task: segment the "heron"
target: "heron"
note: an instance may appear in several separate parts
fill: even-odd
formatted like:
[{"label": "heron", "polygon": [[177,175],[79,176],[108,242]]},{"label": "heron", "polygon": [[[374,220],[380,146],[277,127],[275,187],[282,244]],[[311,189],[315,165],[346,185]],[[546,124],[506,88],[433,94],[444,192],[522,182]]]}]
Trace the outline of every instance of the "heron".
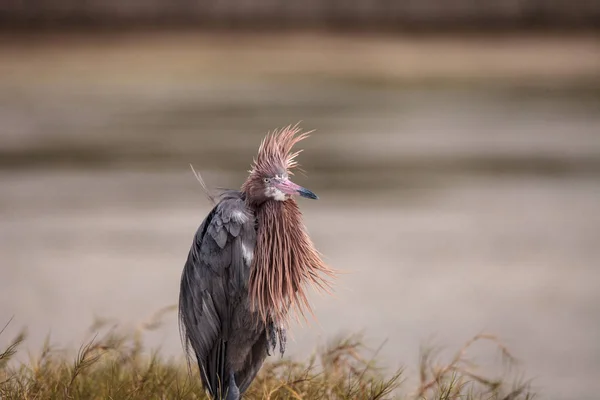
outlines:
[{"label": "heron", "polygon": [[182,274],[179,301],[179,321],[186,354],[197,361],[203,387],[213,399],[239,400],[252,382],[268,356],[274,354],[278,344],[281,358],[285,353],[290,316],[294,315],[299,318],[314,314],[308,300],[307,290],[312,287],[330,294],[336,271],[324,262],[309,236],[294,196],[319,199],[313,192],[292,182],[290,178],[299,167],[296,158],[302,150],[292,151],[293,146],[308,137],[311,132],[304,132],[296,125],[267,133],[261,143],[246,180],[239,190],[222,190],[218,196],[213,196],[199,176],[200,183],[215,205],[196,231]]}]

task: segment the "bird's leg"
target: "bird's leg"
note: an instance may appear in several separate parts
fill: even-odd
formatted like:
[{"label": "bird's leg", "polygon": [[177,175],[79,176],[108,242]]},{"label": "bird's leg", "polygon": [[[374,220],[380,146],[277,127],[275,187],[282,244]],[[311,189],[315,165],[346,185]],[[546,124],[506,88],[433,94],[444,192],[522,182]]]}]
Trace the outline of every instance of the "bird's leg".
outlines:
[{"label": "bird's leg", "polygon": [[279,341],[279,347],[281,358],[284,354],[286,349],[287,338],[287,334],[286,329],[282,326],[280,326],[277,330]]},{"label": "bird's leg", "polygon": [[267,336],[267,353],[270,357],[275,349],[277,344],[277,330],[273,321],[270,321],[267,326],[265,331]]},{"label": "bird's leg", "polygon": [[233,372],[230,372],[229,383],[227,391],[226,399],[224,400],[240,400],[240,392],[238,387],[235,381],[235,377]]}]

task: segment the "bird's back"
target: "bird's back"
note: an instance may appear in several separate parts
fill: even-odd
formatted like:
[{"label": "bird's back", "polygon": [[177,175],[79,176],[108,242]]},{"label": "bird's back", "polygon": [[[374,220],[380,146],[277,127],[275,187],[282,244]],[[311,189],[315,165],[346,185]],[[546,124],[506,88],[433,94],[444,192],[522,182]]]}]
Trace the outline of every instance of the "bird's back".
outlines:
[{"label": "bird's back", "polygon": [[252,260],[256,243],[256,219],[253,210],[246,205],[243,192],[229,191],[223,194],[220,200],[203,222],[196,233],[182,274],[179,305],[179,314],[182,332],[187,348],[191,347],[197,359],[203,384],[214,399],[235,399],[248,388],[268,353],[269,346],[276,330],[272,325],[263,323],[255,312],[251,311],[248,295],[248,284]]}]

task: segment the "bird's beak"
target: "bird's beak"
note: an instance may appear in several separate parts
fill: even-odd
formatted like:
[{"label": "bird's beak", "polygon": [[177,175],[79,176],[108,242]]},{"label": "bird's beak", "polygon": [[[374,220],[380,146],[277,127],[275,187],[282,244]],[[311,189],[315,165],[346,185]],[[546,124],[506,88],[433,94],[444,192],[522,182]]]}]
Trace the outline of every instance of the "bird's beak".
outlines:
[{"label": "bird's beak", "polygon": [[313,199],[318,199],[317,195],[311,191],[294,183],[288,179],[286,179],[274,185],[275,187],[285,194],[294,195],[299,195],[306,198]]}]

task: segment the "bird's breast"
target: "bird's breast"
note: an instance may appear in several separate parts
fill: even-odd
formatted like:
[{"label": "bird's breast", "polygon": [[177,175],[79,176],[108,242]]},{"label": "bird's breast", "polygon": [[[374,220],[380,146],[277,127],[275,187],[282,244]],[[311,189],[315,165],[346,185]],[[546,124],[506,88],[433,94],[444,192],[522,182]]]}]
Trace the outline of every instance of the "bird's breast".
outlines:
[{"label": "bird's breast", "polygon": [[246,265],[251,266],[254,255],[254,252],[253,247],[243,242],[242,243],[242,255]]}]

